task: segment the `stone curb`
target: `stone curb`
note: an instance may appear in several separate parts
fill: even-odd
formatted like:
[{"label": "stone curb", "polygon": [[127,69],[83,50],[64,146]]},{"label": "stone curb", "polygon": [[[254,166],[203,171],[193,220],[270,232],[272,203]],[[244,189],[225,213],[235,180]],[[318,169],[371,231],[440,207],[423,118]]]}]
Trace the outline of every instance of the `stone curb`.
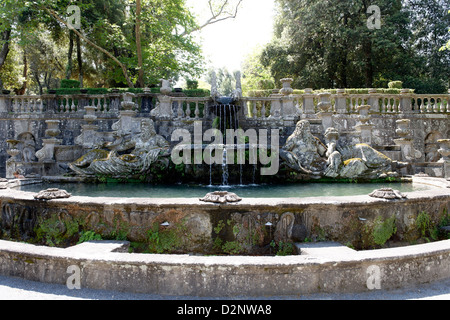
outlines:
[{"label": "stone curb", "polygon": [[44,247],[6,241],[0,241],[0,274],[40,282],[66,285],[70,288],[86,288],[161,295],[166,296],[226,297],[253,296],[287,296],[317,293],[351,293],[396,289],[450,278],[450,240],[398,248],[356,252],[335,243],[324,243],[300,245],[303,255],[280,257],[216,256],[164,255],[132,254],[122,252],[127,250],[128,243],[107,241],[89,242],[66,249]]}]

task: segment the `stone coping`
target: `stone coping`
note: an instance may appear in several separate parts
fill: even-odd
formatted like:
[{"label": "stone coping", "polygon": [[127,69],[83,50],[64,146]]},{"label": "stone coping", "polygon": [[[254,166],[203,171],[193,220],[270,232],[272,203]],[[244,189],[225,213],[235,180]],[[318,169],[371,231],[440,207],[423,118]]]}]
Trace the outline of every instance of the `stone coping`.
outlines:
[{"label": "stone coping", "polygon": [[[79,287],[161,295],[223,297],[276,296],[318,293],[346,293],[393,289],[450,278],[450,240],[432,243],[398,248],[356,252],[334,243],[309,244],[303,255],[280,257],[218,256],[166,255],[135,254],[116,252],[126,250],[127,242],[89,242],[66,249],[43,247],[20,243],[0,241],[0,273],[5,276],[14,276],[36,281],[69,285],[77,275]],[[72,272],[77,269],[78,274]]]}]

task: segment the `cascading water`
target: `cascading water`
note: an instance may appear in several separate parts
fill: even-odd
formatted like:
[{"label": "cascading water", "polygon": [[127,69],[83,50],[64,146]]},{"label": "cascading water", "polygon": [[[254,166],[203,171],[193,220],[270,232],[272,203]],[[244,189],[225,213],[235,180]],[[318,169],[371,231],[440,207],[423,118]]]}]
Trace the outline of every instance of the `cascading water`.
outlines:
[{"label": "cascading water", "polygon": [[[211,111],[215,114],[217,118],[216,123],[216,128],[218,128],[224,137],[224,141],[226,141],[226,130],[231,129],[235,130],[239,129],[239,118],[238,116],[239,106],[233,104],[233,98],[223,97],[217,100],[218,104],[212,105]],[[233,163],[228,163],[227,158],[228,150],[226,149],[232,146],[225,144],[223,149],[222,176],[221,182],[222,186],[229,186],[230,180],[230,173],[229,166]],[[235,179],[243,186],[243,166],[241,163],[239,166],[239,179]],[[214,184],[212,174],[213,168],[210,164],[210,185]],[[233,148],[236,150],[239,142],[233,142],[234,146]]]},{"label": "cascading water", "polygon": [[227,154],[227,149],[224,145],[223,153],[222,172],[222,186],[228,186],[228,181],[229,175],[228,171]]}]

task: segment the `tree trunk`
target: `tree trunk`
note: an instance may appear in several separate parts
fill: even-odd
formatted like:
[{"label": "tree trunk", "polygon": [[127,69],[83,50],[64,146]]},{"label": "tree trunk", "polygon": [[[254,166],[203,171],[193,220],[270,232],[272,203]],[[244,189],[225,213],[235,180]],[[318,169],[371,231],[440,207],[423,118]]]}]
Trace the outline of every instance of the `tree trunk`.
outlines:
[{"label": "tree trunk", "polygon": [[369,39],[369,41],[365,41],[364,46],[363,44],[365,59],[365,82],[366,88],[371,88],[373,83],[374,73],[372,57],[372,45],[370,41]]},{"label": "tree trunk", "polygon": [[79,76],[80,88],[83,88],[83,82],[84,76],[82,62],[81,42],[81,40],[79,36],[77,36],[77,54],[78,66]]},{"label": "tree trunk", "polygon": [[69,34],[69,44],[68,57],[68,61],[66,71],[66,79],[70,79],[71,78],[72,68],[73,63],[72,60],[73,51],[74,41],[74,35],[73,31],[70,31]]},{"label": "tree trunk", "polygon": [[[4,43],[1,49],[0,54],[0,71],[3,66],[6,60],[7,56],[9,52],[9,43],[11,32],[11,30],[8,30],[4,31],[1,38]],[[3,83],[0,77],[0,90],[3,89]]]},{"label": "tree trunk", "polygon": [[22,84],[21,88],[15,90],[17,95],[24,95],[26,91],[27,87],[28,77],[28,63],[25,48],[23,51],[23,62],[24,66],[23,71],[23,76],[24,80]]},{"label": "tree trunk", "polygon": [[144,77],[143,60],[142,56],[141,35],[140,29],[141,21],[141,2],[140,0],[136,0],[136,26],[135,31],[136,35],[136,46],[137,50],[138,66],[139,70],[138,79],[136,86],[139,87],[143,88],[144,86]]}]

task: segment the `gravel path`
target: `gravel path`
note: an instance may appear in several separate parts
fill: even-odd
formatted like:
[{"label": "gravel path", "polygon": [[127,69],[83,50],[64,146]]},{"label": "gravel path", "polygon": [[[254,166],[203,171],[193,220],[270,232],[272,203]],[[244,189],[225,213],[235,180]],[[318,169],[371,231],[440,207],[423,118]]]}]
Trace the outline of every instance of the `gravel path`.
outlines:
[{"label": "gravel path", "polygon": [[[171,297],[155,295],[139,294],[132,294],[117,292],[98,290],[85,289],[77,290],[69,290],[66,286],[60,285],[38,283],[17,278],[0,276],[0,300],[228,300],[221,298],[214,298],[210,297],[206,298],[186,297],[181,296]],[[386,291],[378,291],[356,294],[316,294],[304,296],[272,297],[268,299],[264,297],[249,298],[245,297],[238,297],[239,300],[328,300],[408,300],[412,299],[439,300],[450,300],[450,279],[440,282],[402,289]]]}]

